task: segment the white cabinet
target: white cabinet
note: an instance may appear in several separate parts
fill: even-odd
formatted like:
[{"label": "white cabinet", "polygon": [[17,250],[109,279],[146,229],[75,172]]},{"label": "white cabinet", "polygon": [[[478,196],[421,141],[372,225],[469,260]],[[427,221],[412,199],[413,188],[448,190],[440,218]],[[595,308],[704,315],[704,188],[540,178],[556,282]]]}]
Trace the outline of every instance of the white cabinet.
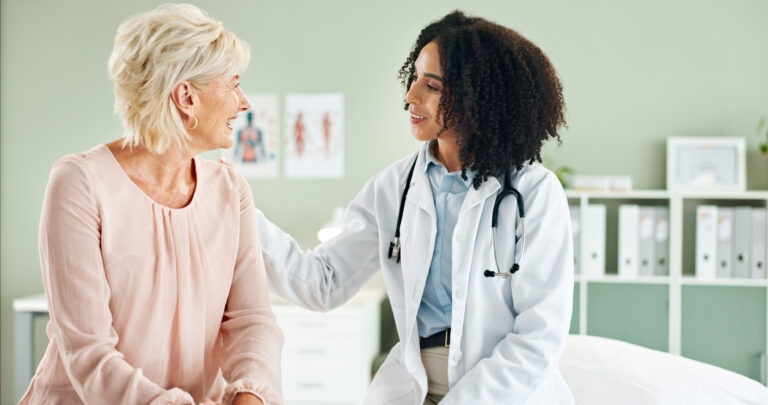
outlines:
[{"label": "white cabinet", "polygon": [[359,404],[363,399],[371,380],[371,366],[380,349],[380,306],[385,294],[382,289],[361,290],[347,304],[326,313],[313,312],[288,303],[278,298],[272,298],[273,310],[285,337],[282,366],[283,390],[286,405],[332,404],[336,405]]}]

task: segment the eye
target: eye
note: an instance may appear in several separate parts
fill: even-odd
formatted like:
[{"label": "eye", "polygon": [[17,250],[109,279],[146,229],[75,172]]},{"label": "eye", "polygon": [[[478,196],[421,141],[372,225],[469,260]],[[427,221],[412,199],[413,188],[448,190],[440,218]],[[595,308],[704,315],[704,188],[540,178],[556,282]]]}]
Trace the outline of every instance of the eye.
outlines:
[{"label": "eye", "polygon": [[240,85],[240,83],[238,82],[236,82],[233,87],[234,88],[238,88]]},{"label": "eye", "polygon": [[429,84],[427,84],[427,88],[432,91],[439,91],[440,89]]}]

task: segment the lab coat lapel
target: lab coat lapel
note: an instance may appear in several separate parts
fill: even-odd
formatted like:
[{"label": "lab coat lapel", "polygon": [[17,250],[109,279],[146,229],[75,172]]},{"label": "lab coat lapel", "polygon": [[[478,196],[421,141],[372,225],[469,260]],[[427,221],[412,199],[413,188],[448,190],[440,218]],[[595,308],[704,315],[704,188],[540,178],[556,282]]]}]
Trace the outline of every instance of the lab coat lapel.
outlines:
[{"label": "lab coat lapel", "polygon": [[[403,247],[408,250],[404,253],[404,264],[408,264],[402,268],[408,273],[404,276],[413,283],[408,287],[409,299],[411,304],[406,307],[407,322],[406,327],[406,336],[411,336],[415,327],[418,308],[422,297],[433,254],[436,234],[436,214],[431,187],[425,170],[426,160],[426,149],[422,148],[411,180],[411,184],[407,199],[407,205],[412,204],[418,208],[407,225],[404,217],[403,224],[410,234],[406,238],[408,244]],[[408,352],[409,347],[405,347]]]},{"label": "lab coat lapel", "polygon": [[415,203],[419,208],[423,210],[434,220],[436,218],[436,214],[434,202],[434,198],[426,171],[425,170],[426,161],[425,148],[420,153],[419,159],[415,168],[411,182],[411,188],[409,192],[408,199]]},{"label": "lab coat lapel", "polygon": [[[470,188],[462,205],[454,232],[454,240],[452,262],[452,290],[453,295],[452,304],[453,310],[452,321],[453,329],[451,338],[460,343],[463,338],[463,328],[466,306],[466,301],[469,285],[469,278],[473,268],[472,264],[475,253],[476,240],[481,232],[486,232],[481,226],[482,213],[486,206],[485,202],[494,197],[500,188],[500,184],[496,178],[490,178],[478,189]],[[492,207],[493,200],[490,201]]]},{"label": "lab coat lapel", "polygon": [[482,184],[480,188],[476,190],[471,185],[466,197],[460,209],[459,218],[463,217],[464,212],[473,208],[477,205],[483,203],[491,196],[495,196],[497,192],[501,189],[501,183],[494,177],[490,177]]}]

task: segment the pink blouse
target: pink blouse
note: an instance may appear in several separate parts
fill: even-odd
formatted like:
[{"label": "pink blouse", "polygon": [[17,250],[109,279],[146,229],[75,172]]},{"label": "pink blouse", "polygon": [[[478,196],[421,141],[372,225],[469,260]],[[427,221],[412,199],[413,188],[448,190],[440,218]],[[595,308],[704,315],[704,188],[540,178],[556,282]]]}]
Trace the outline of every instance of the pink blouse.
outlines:
[{"label": "pink blouse", "polygon": [[270,305],[251,192],[247,182],[229,166],[194,157],[197,185],[191,202],[185,208],[173,209],[154,202],[132,182],[105,144],[85,152],[61,158],[52,169],[44,200],[39,239],[42,272],[51,318],[46,328],[50,342],[21,404],[195,404],[207,397],[229,404],[237,392],[251,392],[268,405],[282,403],[280,361],[283,339]]}]

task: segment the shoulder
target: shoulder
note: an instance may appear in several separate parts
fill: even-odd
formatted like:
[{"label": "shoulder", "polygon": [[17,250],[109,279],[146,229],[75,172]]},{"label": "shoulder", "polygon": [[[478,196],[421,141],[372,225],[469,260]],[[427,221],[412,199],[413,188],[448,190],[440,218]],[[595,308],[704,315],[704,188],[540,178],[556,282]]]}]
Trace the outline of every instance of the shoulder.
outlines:
[{"label": "shoulder", "polygon": [[63,156],[56,161],[51,168],[50,174],[49,183],[72,183],[70,184],[84,183],[83,185],[93,184],[94,178],[94,174],[105,173],[111,157],[109,149],[104,145],[98,145],[86,151]]},{"label": "shoulder", "polygon": [[510,174],[513,186],[521,192],[526,200],[531,199],[543,199],[548,202],[562,200],[563,204],[567,205],[567,201],[563,187],[553,172],[538,163],[527,163],[519,170],[515,170]]},{"label": "shoulder", "polygon": [[410,153],[391,164],[371,179],[371,183],[377,188],[381,187],[389,189],[392,187],[402,187],[406,180],[411,167],[414,162],[414,160],[418,155],[421,160],[421,151],[414,153]]},{"label": "shoulder", "polygon": [[210,190],[220,197],[226,198],[237,199],[242,201],[252,199],[250,186],[244,176],[229,164],[225,164],[215,161],[205,159],[200,157],[196,157],[195,162],[199,169],[200,177],[198,179],[206,184],[206,188]]},{"label": "shoulder", "polygon": [[111,153],[105,145],[99,145],[87,151],[66,155],[60,158],[52,165],[46,188],[46,203],[55,205],[67,203],[90,204],[95,203],[99,195],[103,194],[104,184],[109,184],[107,177],[109,178]]}]

